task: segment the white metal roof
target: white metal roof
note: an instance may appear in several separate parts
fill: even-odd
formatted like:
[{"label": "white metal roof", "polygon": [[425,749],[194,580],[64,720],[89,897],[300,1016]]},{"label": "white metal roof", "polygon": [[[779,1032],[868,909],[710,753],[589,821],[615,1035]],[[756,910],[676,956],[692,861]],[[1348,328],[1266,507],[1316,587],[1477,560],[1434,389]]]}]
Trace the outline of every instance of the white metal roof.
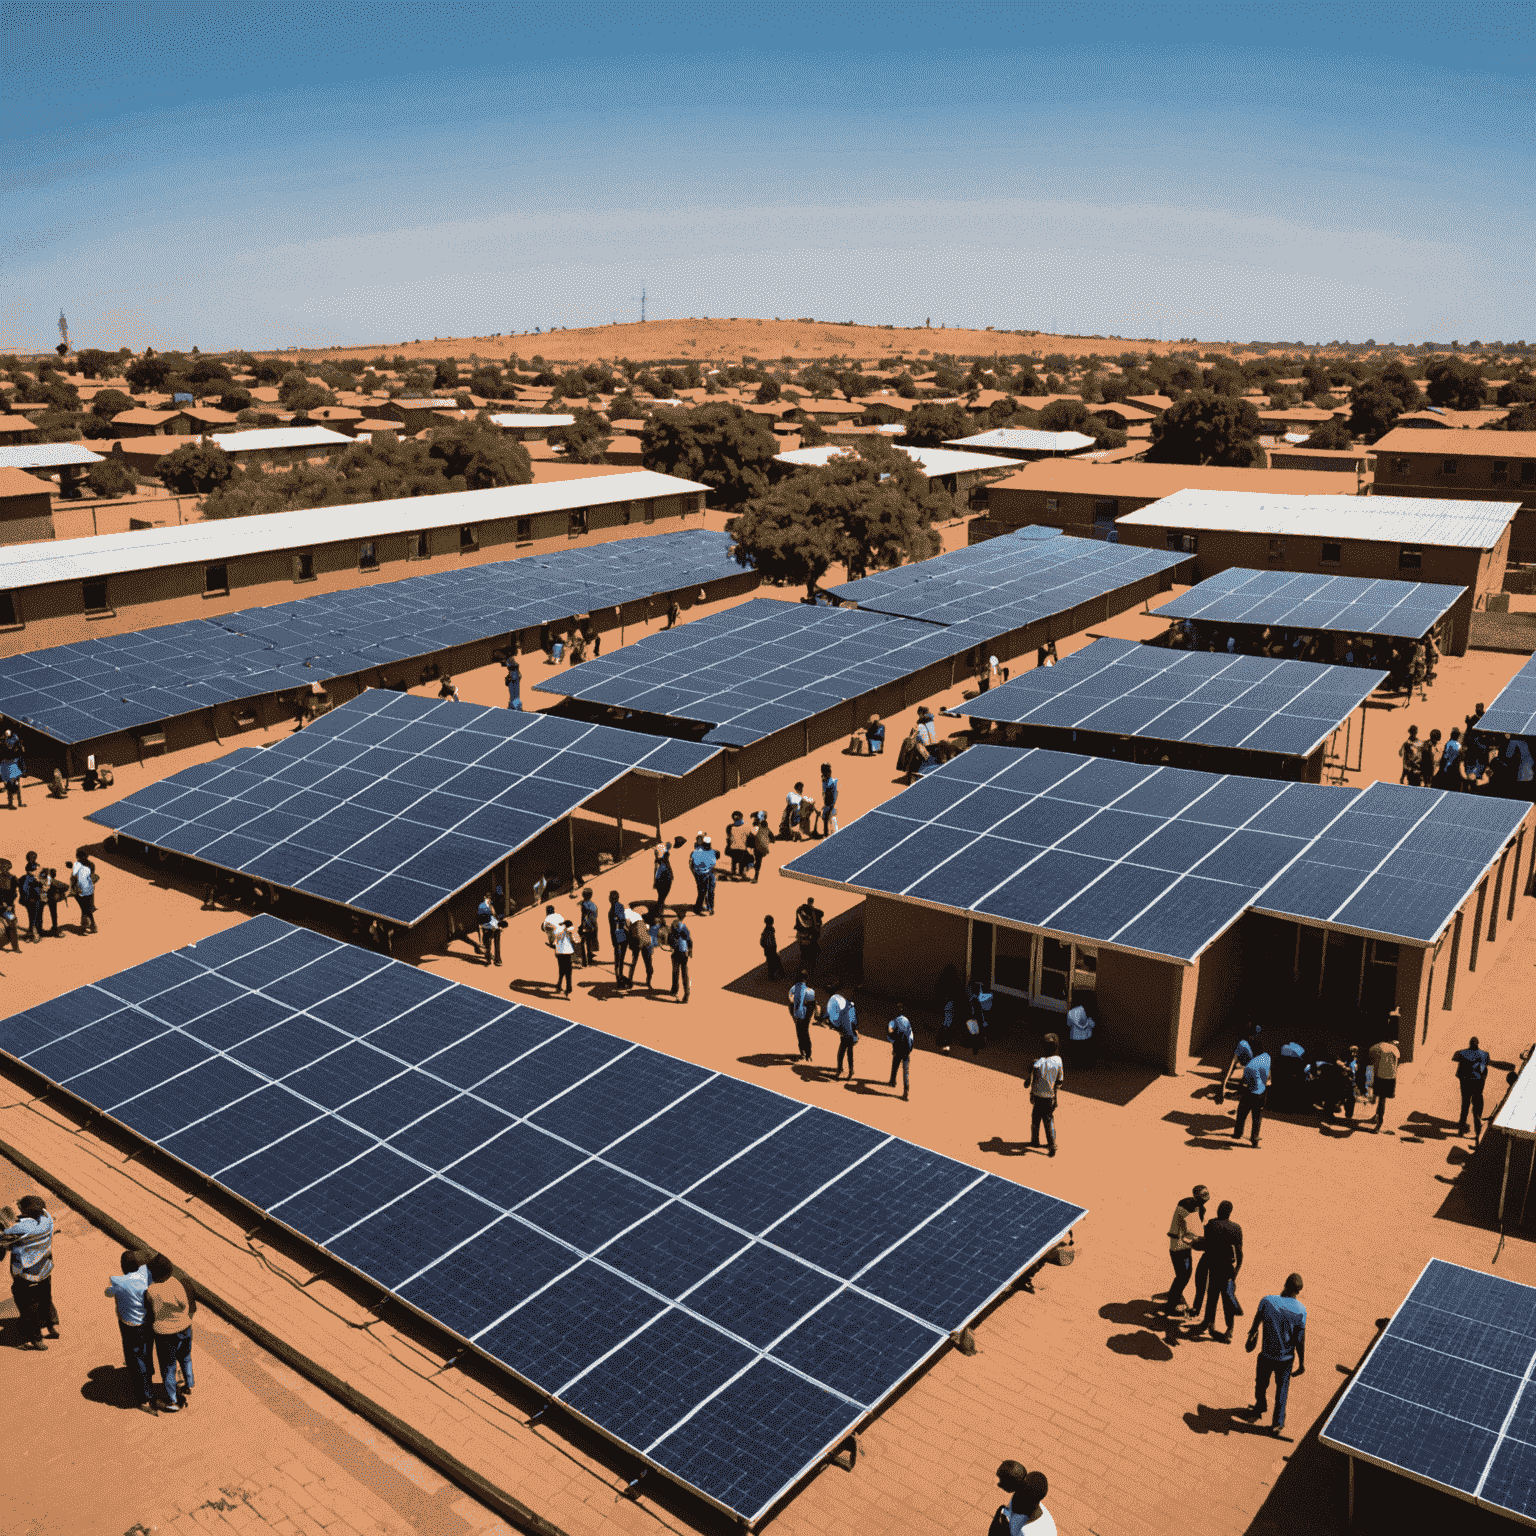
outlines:
[{"label": "white metal roof", "polygon": [[209,434],[209,440],[229,453],[311,447],[352,443],[354,438],[325,427],[311,426],[307,427],[283,427],[247,430],[242,432]]},{"label": "white metal roof", "polygon": [[[960,452],[939,448],[920,448],[897,444],[898,449],[912,458],[928,478],[978,470],[993,470],[1023,461],[1009,460],[993,455]],[[798,466],[823,466],[838,454],[856,455],[857,450],[843,445],[829,444],[813,447],[790,450],[775,456],[777,461]]]},{"label": "white metal roof", "polygon": [[1528,1063],[1520,1069],[1517,1081],[1510,1089],[1492,1121],[1494,1127],[1510,1135],[1523,1139],[1536,1139],[1536,1065]]},{"label": "white metal roof", "polygon": [[998,428],[956,440],[947,440],[946,446],[954,448],[1000,448],[1023,452],[1056,452],[1067,453],[1095,445],[1096,439],[1076,431],[1056,432],[1017,428]]},{"label": "white metal roof", "polygon": [[489,417],[490,421],[504,428],[560,427],[574,425],[575,416],[570,414],[538,413],[496,413]]},{"label": "white metal roof", "polygon": [[244,556],[508,518],[707,490],[705,485],[650,471],[643,471],[307,510],[214,520],[119,534],[7,546],[0,550],[0,591],[206,561],[221,562]]},{"label": "white metal roof", "polygon": [[0,447],[0,466],[21,469],[42,468],[99,463],[103,457],[77,445],[65,444],[40,444]]},{"label": "white metal roof", "polygon": [[1450,546],[1491,550],[1495,546],[1519,509],[1520,502],[1486,502],[1386,496],[1292,495],[1235,491],[1207,491],[1184,489],[1119,518],[1120,525],[1145,525],[1185,529],[1375,540],[1419,546]]}]

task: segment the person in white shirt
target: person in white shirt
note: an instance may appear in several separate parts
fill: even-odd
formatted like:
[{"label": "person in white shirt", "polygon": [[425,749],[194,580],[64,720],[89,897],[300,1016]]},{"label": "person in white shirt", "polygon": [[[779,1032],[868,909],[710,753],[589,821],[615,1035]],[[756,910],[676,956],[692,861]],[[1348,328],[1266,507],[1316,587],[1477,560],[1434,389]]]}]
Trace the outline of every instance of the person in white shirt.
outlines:
[{"label": "person in white shirt", "polygon": [[1031,1102],[1031,1146],[1038,1148],[1040,1131],[1043,1124],[1047,1135],[1048,1155],[1053,1158],[1056,1154],[1057,1143],[1054,1119],[1059,1088],[1064,1081],[1064,1067],[1059,1051],[1059,1038],[1053,1033],[1044,1037],[1045,1053],[1032,1063],[1030,1088]]},{"label": "person in white shirt", "polygon": [[71,868],[71,887],[80,909],[82,934],[98,932],[95,914],[95,870],[82,852],[78,852]]},{"label": "person in white shirt", "polygon": [[553,949],[557,937],[562,927],[567,926],[567,920],[557,914],[555,905],[546,905],[545,916],[541,923],[541,930],[545,936],[545,943]]},{"label": "person in white shirt", "polygon": [[559,921],[561,925],[553,940],[558,970],[556,988],[557,996],[563,991],[568,998],[572,995],[575,946],[572,923],[562,917]]},{"label": "person in white shirt", "polygon": [[998,1477],[999,1485],[1012,1494],[1009,1502],[999,1507],[989,1529],[989,1536],[1056,1536],[1057,1528],[1043,1501],[1048,1492],[1048,1480],[1043,1472],[1026,1473],[1020,1463],[1011,1460],[1000,1467]]}]

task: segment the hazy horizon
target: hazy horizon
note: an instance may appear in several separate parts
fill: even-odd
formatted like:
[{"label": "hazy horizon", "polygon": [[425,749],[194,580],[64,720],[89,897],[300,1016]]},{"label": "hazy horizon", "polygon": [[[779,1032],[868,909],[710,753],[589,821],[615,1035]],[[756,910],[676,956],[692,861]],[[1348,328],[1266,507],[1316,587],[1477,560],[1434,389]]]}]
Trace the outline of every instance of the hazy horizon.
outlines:
[{"label": "hazy horizon", "polygon": [[1227,341],[1522,340],[1531,332],[1532,279],[1519,264],[1533,237],[1532,10],[1513,6],[1292,7],[1283,20],[1253,8],[882,7],[876,29],[864,10],[612,5],[562,13],[510,5],[357,5],[334,13],[51,5],[7,6],[3,90],[10,168],[1,346],[49,348],[63,308],[76,346],[261,347],[379,344],[637,319],[642,285],[650,318],[753,315]]}]

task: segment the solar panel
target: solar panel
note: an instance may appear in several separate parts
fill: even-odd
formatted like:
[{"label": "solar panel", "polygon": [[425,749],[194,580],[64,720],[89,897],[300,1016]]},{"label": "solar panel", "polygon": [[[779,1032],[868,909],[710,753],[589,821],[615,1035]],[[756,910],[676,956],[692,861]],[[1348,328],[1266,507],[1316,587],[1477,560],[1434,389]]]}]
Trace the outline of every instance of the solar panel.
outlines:
[{"label": "solar panel", "polygon": [[758,599],[644,639],[537,684],[538,691],[562,694],[591,702],[702,723],[711,727],[703,741],[739,748],[975,647],[992,637],[963,626],[944,628],[845,609]]},{"label": "solar panel", "polygon": [[633,770],[680,778],[718,754],[719,748],[524,712],[369,690],[271,747],[238,749],[222,758],[190,767],[92,813],[90,819],[133,839],[401,924],[412,925],[596,794]]},{"label": "solar panel", "polygon": [[1051,667],[1032,670],[947,713],[988,720],[1299,756],[1310,755],[1388,676],[1382,671],[1216,653],[1176,651],[1103,637]]},{"label": "solar panel", "polygon": [[1536,736],[1536,656],[1532,656],[1502,689],[1478,721],[1477,728],[1482,731],[1522,736]]},{"label": "solar panel", "polygon": [[1324,1443],[1528,1524],[1536,1524],[1536,1357],[1536,1288],[1432,1258],[1344,1391],[1320,1436]]},{"label": "solar panel", "polygon": [[0,659],[0,713],[63,743],[77,743],[220,704],[375,670],[455,646],[742,574],[725,533],[693,529],[568,549],[303,598],[292,602],[77,643]]},{"label": "solar panel", "polygon": [[1203,622],[1276,626],[1417,640],[1428,634],[1467,590],[1457,586],[1265,570],[1232,568],[1206,580],[1158,609],[1159,616]]},{"label": "solar panel", "polygon": [[841,1116],[264,916],[0,1022],[0,1046],[383,1286],[672,1477],[749,1522],[763,1514],[1086,1213],[1079,1207],[969,1167]]},{"label": "solar panel", "polygon": [[1041,539],[1034,530],[1027,529],[835,587],[832,595],[866,610],[942,624],[977,623],[997,636],[1061,613],[1186,562],[1189,556],[1065,536]]}]

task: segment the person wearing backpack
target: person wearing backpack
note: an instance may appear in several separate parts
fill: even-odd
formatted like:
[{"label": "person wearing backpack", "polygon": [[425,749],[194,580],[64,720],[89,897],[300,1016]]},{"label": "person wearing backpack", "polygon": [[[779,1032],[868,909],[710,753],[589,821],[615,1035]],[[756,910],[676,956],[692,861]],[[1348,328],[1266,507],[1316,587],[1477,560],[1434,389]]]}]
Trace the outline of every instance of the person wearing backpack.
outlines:
[{"label": "person wearing backpack", "polygon": [[670,995],[677,998],[681,984],[681,1002],[687,1004],[691,995],[691,986],[689,966],[693,951],[693,938],[685,919],[680,916],[671,931],[672,977]]},{"label": "person wearing backpack", "polygon": [[763,862],[766,857],[772,842],[772,836],[769,830],[766,812],[760,811],[755,813],[753,827],[749,842],[753,862],[752,883],[758,883]]}]

